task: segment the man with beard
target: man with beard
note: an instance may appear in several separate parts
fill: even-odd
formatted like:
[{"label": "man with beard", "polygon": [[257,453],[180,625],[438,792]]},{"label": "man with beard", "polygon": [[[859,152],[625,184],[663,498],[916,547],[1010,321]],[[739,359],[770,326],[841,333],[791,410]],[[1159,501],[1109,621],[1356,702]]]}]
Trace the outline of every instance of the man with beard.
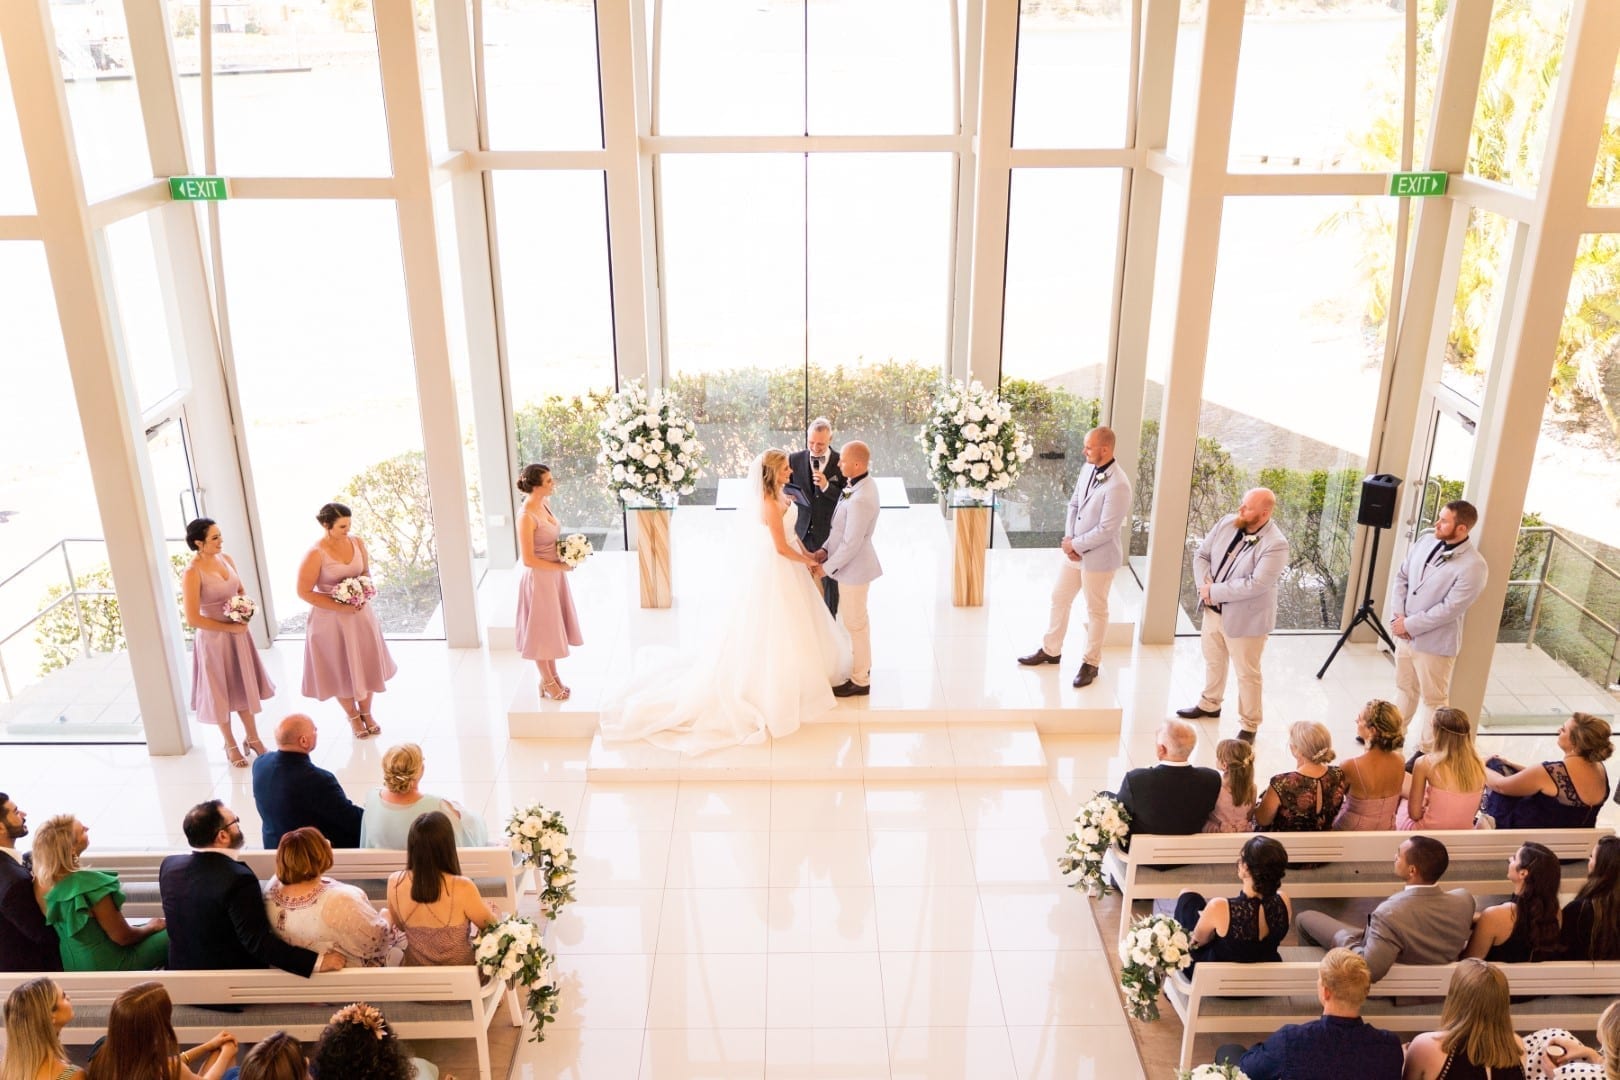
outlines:
[{"label": "man with beard", "polygon": [[27,859],[15,849],[15,842],[28,834],[27,817],[6,794],[0,792],[0,971],[15,972],[61,971],[63,967],[56,933],[46,922],[35,894],[32,872]]}]

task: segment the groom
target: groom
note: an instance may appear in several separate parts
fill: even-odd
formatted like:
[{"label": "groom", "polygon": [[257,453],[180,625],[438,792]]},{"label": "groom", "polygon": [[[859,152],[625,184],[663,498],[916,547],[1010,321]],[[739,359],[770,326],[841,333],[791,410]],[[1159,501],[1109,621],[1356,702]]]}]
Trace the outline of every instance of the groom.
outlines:
[{"label": "groom", "polygon": [[870,693],[871,650],[867,598],[870,583],[881,575],[881,567],[871,543],[881,506],[875,482],[869,475],[870,452],[865,442],[851,441],[843,446],[841,470],[848,481],[833,516],[825,546],[814,553],[827,577],[837,582],[844,623],[852,641],[852,669],[850,679],[832,690],[837,697],[866,696]]}]

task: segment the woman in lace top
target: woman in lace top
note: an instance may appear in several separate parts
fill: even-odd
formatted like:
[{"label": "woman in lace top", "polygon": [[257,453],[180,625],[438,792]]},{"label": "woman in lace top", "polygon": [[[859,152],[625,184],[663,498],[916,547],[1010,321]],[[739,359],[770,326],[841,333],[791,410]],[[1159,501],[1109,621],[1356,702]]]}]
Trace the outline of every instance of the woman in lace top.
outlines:
[{"label": "woman in lace top", "polygon": [[1175,917],[1188,931],[1192,944],[1192,961],[1257,963],[1281,961],[1278,948],[1290,925],[1292,913],[1290,900],[1279,888],[1287,869],[1288,854],[1283,845],[1271,837],[1255,836],[1244,845],[1236,865],[1242,891],[1232,898],[1217,897],[1207,901],[1198,892],[1183,892],[1176,902]]},{"label": "woman in lace top", "polygon": [[1560,729],[1556,742],[1565,757],[1528,768],[1494,756],[1487,761],[1485,812],[1493,818],[1497,828],[1591,828],[1595,823],[1600,808],[1609,795],[1610,783],[1603,762],[1613,753],[1610,724],[1594,715],[1576,711]]},{"label": "woman in lace top", "polygon": [[487,829],[482,819],[447,799],[420,791],[420,784],[425,768],[425,759],[419,746],[412,742],[389,748],[383,757],[383,786],[367,795],[361,826],[360,843],[361,848],[404,849],[412,822],[423,813],[440,811],[450,818],[455,829],[458,846],[481,847],[488,844]]},{"label": "woman in lace top", "polygon": [[1216,803],[1201,831],[1205,833],[1232,833],[1249,831],[1256,798],[1254,778],[1254,750],[1251,743],[1234,738],[1220,741],[1216,748],[1217,763],[1223,775],[1223,779]]},{"label": "woman in lace top", "polygon": [[1256,825],[1269,832],[1308,831],[1327,831],[1338,815],[1347,794],[1348,782],[1342,770],[1330,764],[1336,755],[1331,745],[1331,735],[1323,724],[1312,721],[1298,721],[1290,726],[1289,749],[1296,759],[1296,770],[1272,777],[1255,813]]},{"label": "woman in lace top", "polygon": [[407,940],[405,966],[473,965],[474,961],[472,935],[497,921],[499,916],[482,898],[475,884],[460,873],[453,826],[446,815],[437,811],[419,816],[410,828],[406,849],[406,869],[391,875],[388,885],[388,914],[392,923],[403,931]]},{"label": "woman in lace top", "polygon": [[1344,762],[1343,767],[1348,783],[1346,799],[1332,826],[1338,830],[1391,830],[1395,827],[1396,812],[1405,778],[1404,763],[1399,751],[1404,742],[1404,721],[1398,709],[1390,702],[1374,699],[1364,706],[1356,720],[1357,741],[1366,747],[1365,752]]},{"label": "woman in lace top", "polygon": [[269,922],[276,935],[289,943],[318,952],[336,950],[350,965],[371,966],[398,966],[403,956],[403,936],[390,924],[385,914],[377,911],[361,889],[322,876],[333,866],[333,849],[323,834],[311,826],[287,832],[279,843],[276,856],[276,875],[266,888],[265,899]]}]

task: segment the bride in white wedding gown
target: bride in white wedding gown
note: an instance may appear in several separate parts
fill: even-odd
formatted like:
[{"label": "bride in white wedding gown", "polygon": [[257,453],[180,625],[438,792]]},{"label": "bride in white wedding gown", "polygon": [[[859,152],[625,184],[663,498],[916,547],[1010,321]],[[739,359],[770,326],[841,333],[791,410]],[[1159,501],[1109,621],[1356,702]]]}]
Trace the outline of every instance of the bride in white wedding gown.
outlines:
[{"label": "bride in white wedding gown", "polygon": [[791,474],[786,453],[772,448],[755,460],[748,475],[751,482],[740,506],[734,549],[718,553],[715,576],[732,584],[717,600],[724,605],[705,640],[682,647],[680,660],[635,673],[628,686],[605,704],[600,723],[603,739],[612,741],[643,739],[662,747],[693,753],[784,736],[836,705],[831,688],[847,680],[851,669],[851,644],[846,630],[829,614],[816,581],[820,566],[802,547],[793,528],[795,505],[782,491]]}]

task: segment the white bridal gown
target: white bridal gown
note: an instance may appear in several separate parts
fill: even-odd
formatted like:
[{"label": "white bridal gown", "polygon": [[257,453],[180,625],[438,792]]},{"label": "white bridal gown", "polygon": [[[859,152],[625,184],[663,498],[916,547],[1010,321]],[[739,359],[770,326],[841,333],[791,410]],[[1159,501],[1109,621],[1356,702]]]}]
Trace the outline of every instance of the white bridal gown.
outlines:
[{"label": "white bridal gown", "polygon": [[[600,724],[605,741],[645,740],[659,746],[693,753],[785,736],[803,723],[836,707],[831,688],[849,679],[852,647],[847,633],[828,612],[819,587],[802,564],[785,559],[777,551],[760,513],[749,511],[744,502],[732,550],[716,554],[714,562],[719,608],[705,635],[681,648],[678,660],[638,665],[627,686],[604,706]],[[804,551],[793,530],[794,508],[790,501],[782,507],[786,540],[795,550]]]}]

